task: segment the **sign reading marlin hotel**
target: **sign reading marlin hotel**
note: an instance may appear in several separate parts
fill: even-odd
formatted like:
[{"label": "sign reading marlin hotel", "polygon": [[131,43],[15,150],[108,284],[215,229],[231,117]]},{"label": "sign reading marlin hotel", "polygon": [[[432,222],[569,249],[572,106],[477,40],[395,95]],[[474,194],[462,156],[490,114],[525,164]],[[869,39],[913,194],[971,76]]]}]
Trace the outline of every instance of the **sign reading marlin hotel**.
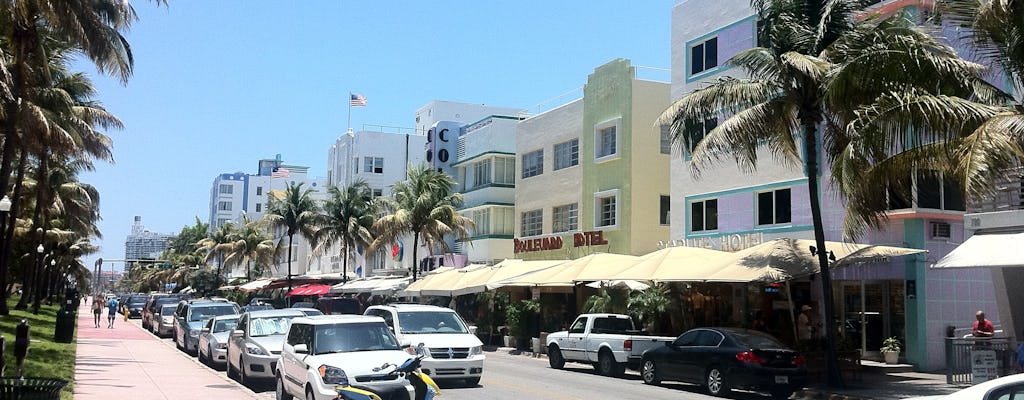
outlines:
[{"label": "sign reading marlin hotel", "polygon": [[[559,236],[549,236],[540,238],[526,239],[514,239],[514,253],[521,253],[562,249],[564,245],[563,237]],[[572,236],[573,247],[580,247],[609,244],[607,240],[603,239],[603,231],[576,232]]]}]

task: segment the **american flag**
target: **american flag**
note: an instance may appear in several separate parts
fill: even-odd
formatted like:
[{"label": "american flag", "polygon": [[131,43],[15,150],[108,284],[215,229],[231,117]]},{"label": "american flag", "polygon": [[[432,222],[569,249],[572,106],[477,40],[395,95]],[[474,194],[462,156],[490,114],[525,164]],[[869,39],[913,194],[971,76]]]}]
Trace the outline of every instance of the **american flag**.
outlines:
[{"label": "american flag", "polygon": [[356,106],[358,107],[367,106],[367,100],[364,95],[360,94],[350,94],[350,106]]},{"label": "american flag", "polygon": [[278,167],[273,169],[271,176],[273,178],[285,178],[289,177],[290,173],[291,172],[287,169],[283,167]]}]

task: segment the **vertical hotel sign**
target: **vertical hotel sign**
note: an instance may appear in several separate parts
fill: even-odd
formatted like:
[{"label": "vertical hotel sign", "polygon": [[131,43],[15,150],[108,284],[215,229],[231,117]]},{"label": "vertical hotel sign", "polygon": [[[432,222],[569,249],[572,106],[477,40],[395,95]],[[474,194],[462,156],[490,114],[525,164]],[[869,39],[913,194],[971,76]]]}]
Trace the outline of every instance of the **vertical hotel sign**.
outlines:
[{"label": "vertical hotel sign", "polygon": [[[544,237],[526,239],[514,238],[514,253],[522,253],[553,250],[559,250],[566,246],[562,236],[548,236]],[[589,231],[585,232],[579,232],[572,234],[572,247],[583,247],[610,244],[607,240],[603,238],[603,231]]]}]

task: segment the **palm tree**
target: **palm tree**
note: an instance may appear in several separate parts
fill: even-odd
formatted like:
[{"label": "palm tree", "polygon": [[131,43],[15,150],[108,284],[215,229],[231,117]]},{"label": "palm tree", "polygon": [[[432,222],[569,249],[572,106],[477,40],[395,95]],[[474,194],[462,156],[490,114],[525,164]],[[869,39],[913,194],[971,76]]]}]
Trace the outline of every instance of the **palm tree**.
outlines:
[{"label": "palm tree", "polygon": [[[285,228],[288,237],[287,268],[287,277],[288,291],[292,291],[292,272],[291,265],[294,235],[298,234],[308,240],[314,237],[319,211],[319,207],[311,196],[313,189],[302,189],[303,183],[289,185],[281,198],[271,195],[264,219],[269,226],[274,228],[281,227]],[[282,246],[280,241],[278,247],[278,253]]]},{"label": "palm tree", "polygon": [[263,268],[270,265],[273,257],[275,246],[269,235],[264,230],[260,221],[253,221],[244,215],[240,227],[231,236],[231,244],[224,260],[225,265],[231,266],[245,264],[247,280],[251,280],[251,268],[255,267],[261,276]]},{"label": "palm tree", "polygon": [[206,252],[205,262],[208,262],[217,257],[217,270],[216,274],[217,284],[219,288],[222,275],[222,271],[226,254],[231,250],[232,238],[236,228],[234,223],[226,223],[221,225],[218,229],[208,236],[197,243],[197,247],[202,251]]},{"label": "palm tree", "polygon": [[[971,77],[976,70],[974,65],[959,59],[950,48],[916,27],[902,15],[881,19],[855,20],[858,3],[842,0],[756,0],[751,3],[764,25],[758,33],[767,47],[755,47],[736,54],[727,63],[745,71],[747,78],[721,78],[680,98],[663,113],[655,124],[671,124],[674,143],[692,149],[690,169],[697,178],[707,166],[725,159],[733,159],[745,171],[756,171],[759,149],[767,149],[775,159],[790,167],[803,166],[807,181],[816,248],[824,249],[825,238],[821,214],[819,182],[821,170],[820,158],[823,154],[833,166],[857,139],[856,131],[848,132],[846,126],[863,113],[862,108],[884,93],[918,90],[907,85],[926,85],[919,77],[928,76],[934,92],[947,90],[958,91],[973,84],[969,79],[953,79],[958,72]],[[834,320],[830,270],[826,252],[818,252],[826,322]],[[826,332],[828,383],[833,386],[841,385],[835,350],[835,329],[827,328]],[[700,122],[710,117],[725,119],[702,139],[696,140]],[[888,72],[900,77],[918,76],[915,82],[885,76]],[[852,206],[850,213],[868,212]],[[841,195],[847,195],[843,191],[849,185],[839,185]],[[823,144],[824,153],[819,155],[819,143]],[[841,175],[832,179],[849,179]],[[929,76],[921,71],[935,72]],[[935,85],[936,79],[945,85]]]},{"label": "palm tree", "polygon": [[360,179],[342,189],[332,187],[328,189],[329,199],[324,203],[323,211],[317,224],[319,228],[316,232],[313,241],[315,245],[314,254],[318,254],[339,242],[344,246],[340,255],[343,261],[343,268],[342,279],[347,281],[347,262],[353,248],[358,247],[368,248],[373,242],[374,238],[371,231],[377,215],[377,206],[374,202],[372,191],[366,181]]},{"label": "palm tree", "polygon": [[428,245],[439,245],[446,251],[450,251],[444,240],[445,235],[455,235],[457,240],[463,240],[469,238],[469,229],[475,225],[472,220],[459,214],[457,210],[463,203],[462,194],[452,193],[455,182],[450,176],[432,169],[424,163],[417,166],[409,166],[407,174],[408,180],[394,184],[392,191],[392,198],[381,198],[383,208],[390,213],[378,219],[374,225],[374,230],[379,234],[374,246],[386,243],[394,243],[403,234],[413,234],[413,281],[417,280],[418,263],[417,252],[420,239]]}]

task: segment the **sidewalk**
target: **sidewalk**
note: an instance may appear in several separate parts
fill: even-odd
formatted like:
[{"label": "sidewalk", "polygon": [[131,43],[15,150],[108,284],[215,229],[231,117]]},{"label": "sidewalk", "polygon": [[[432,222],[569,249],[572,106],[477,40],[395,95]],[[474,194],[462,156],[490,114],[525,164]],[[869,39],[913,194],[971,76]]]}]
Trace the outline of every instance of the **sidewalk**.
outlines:
[{"label": "sidewalk", "polygon": [[140,328],[134,321],[128,322],[119,314],[112,329],[106,328],[106,310],[102,313],[101,328],[94,327],[92,310],[84,305],[78,313],[74,400],[102,400],[140,398],[153,400],[166,399],[182,400],[193,399],[257,399],[252,391],[228,379],[224,374],[213,371],[198,364],[195,360]]}]

